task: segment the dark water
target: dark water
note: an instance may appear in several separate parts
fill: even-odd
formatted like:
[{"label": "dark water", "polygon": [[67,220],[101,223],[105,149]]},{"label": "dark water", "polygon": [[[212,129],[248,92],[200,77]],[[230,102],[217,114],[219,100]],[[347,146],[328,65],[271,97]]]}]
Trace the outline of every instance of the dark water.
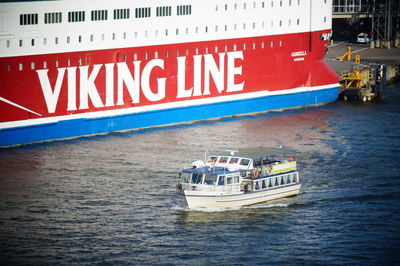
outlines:
[{"label": "dark water", "polygon": [[[143,264],[216,265],[235,264],[248,265],[333,264],[384,265],[400,263],[400,86],[387,88],[385,100],[366,104],[337,102],[326,106],[200,123],[169,128],[110,135],[0,150],[0,264],[32,264],[36,265],[81,264]],[[202,159],[205,147],[219,150],[257,146],[276,146],[282,144],[298,149],[299,166],[303,184],[300,196],[236,210],[205,212],[187,211],[174,193],[178,170],[183,166],[185,159]]]}]

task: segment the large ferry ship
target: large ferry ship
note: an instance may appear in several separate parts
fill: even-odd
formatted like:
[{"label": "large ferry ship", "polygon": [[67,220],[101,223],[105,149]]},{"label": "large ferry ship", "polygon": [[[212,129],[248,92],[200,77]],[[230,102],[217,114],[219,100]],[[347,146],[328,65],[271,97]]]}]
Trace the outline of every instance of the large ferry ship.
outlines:
[{"label": "large ferry ship", "polygon": [[338,95],[338,77],[323,61],[327,43],[331,34],[331,0],[206,0],[202,1],[186,0],[116,0],[112,1],[78,0],[10,2],[0,4],[0,146],[8,146],[141,128],[159,126],[198,120],[322,104],[335,101]]}]

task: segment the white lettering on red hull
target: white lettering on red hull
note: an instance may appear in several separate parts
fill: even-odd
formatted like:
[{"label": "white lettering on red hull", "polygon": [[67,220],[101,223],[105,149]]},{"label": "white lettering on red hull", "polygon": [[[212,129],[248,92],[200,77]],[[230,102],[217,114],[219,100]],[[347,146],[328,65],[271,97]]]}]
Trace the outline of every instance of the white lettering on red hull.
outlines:
[{"label": "white lettering on red hull", "polygon": [[[133,66],[132,73],[126,62],[110,63],[104,64],[96,64],[91,67],[87,66],[61,68],[57,68],[57,77],[53,88],[48,75],[49,69],[36,70],[49,114],[50,113],[55,113],[58,107],[60,95],[64,81],[65,72],[67,72],[67,102],[66,111],[72,111],[89,109],[89,100],[95,108],[111,107],[117,105],[122,105],[127,104],[124,100],[124,88],[128,91],[132,103],[137,104],[141,102],[140,95],[144,96],[148,101],[155,102],[159,102],[166,98],[166,77],[156,77],[157,85],[154,89],[151,86],[152,75],[157,67],[161,72],[165,71],[164,60],[160,59],[153,59],[146,63],[141,71],[141,61],[133,61]],[[194,55],[192,71],[193,79],[193,83],[188,90],[187,87],[186,76],[188,75],[186,65],[186,56],[181,57],[177,57],[177,79],[176,98],[186,98],[212,94],[210,88],[211,78],[219,95],[225,90],[228,92],[235,92],[243,90],[244,86],[244,81],[236,85],[234,77],[242,75],[242,70],[241,61],[244,60],[242,51],[235,52],[219,53],[217,63],[212,54],[200,55]],[[105,71],[105,99],[101,97],[98,89],[96,85],[96,80],[101,73]],[[114,89],[115,79],[115,68],[117,71],[117,89],[116,94]],[[202,85],[202,76],[204,81]]]}]

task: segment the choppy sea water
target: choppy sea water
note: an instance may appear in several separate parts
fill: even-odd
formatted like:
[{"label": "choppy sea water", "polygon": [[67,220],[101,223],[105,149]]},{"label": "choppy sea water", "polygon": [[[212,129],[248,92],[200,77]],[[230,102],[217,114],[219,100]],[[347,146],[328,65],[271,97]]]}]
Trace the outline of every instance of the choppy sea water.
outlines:
[{"label": "choppy sea water", "polygon": [[[334,265],[383,265],[400,264],[400,88],[393,86],[386,90],[386,99],[370,103],[351,103],[337,102],[325,106],[203,122],[160,129],[145,130],[0,150],[0,264],[54,265],[65,264],[216,265],[273,265],[311,264]],[[188,211],[175,193],[178,171],[189,161],[204,158],[204,149],[223,150],[233,148],[285,145],[297,149],[302,186],[299,196],[234,210]]]}]

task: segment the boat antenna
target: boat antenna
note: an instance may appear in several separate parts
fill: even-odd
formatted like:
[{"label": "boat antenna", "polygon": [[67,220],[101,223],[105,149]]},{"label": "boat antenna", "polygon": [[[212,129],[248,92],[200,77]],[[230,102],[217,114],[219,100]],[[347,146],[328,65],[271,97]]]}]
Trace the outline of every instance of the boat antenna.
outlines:
[{"label": "boat antenna", "polygon": [[236,150],[225,150],[231,153],[230,154],[231,156],[236,155],[234,154],[240,152]]}]

